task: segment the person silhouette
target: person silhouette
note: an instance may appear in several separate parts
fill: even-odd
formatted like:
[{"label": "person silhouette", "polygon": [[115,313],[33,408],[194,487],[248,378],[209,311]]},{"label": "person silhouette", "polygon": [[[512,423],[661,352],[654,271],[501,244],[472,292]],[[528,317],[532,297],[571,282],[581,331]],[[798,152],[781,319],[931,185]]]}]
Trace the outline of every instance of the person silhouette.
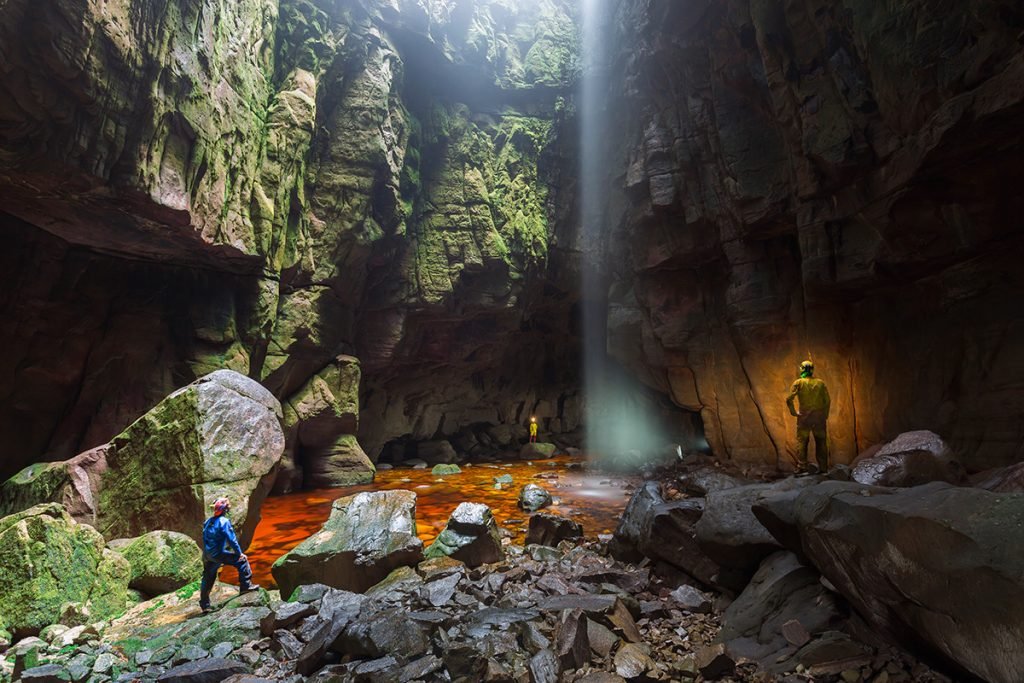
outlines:
[{"label": "person silhouette", "polygon": [[[827,432],[827,422],[830,410],[830,398],[826,384],[820,379],[814,377],[814,363],[808,360],[800,364],[800,376],[792,385],[786,401],[791,414],[797,418],[798,466],[800,472],[809,471],[808,450],[810,438],[814,437],[816,461],[818,472],[827,472],[829,465],[829,450]],[[795,400],[799,405],[799,411],[794,406]]]}]

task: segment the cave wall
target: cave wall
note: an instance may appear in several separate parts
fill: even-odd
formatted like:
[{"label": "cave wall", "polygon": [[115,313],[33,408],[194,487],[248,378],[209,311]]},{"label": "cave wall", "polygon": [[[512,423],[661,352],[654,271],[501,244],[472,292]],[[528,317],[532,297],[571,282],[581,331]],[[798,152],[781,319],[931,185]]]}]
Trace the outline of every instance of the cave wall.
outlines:
[{"label": "cave wall", "polygon": [[521,422],[538,409],[550,430],[571,432],[578,426],[578,373],[573,360],[573,255],[557,245],[569,223],[557,220],[563,157],[572,152],[558,136],[574,76],[577,35],[574,3],[558,0],[529,3],[414,0],[247,0],[241,2],[120,0],[99,4],[75,0],[40,3],[15,0],[0,5],[0,209],[9,251],[4,254],[2,336],[9,367],[0,378],[2,473],[7,475],[29,461],[67,457],[110,438],[170,390],[215,367],[228,366],[260,380],[285,402],[342,353],[358,356],[362,367],[361,441],[374,458],[389,440],[444,437],[469,427]]},{"label": "cave wall", "polygon": [[920,2],[725,0],[615,2],[608,23],[608,116],[620,137],[607,173],[606,230],[612,277],[608,348],[637,375],[685,409],[701,411],[708,439],[718,454],[768,464],[788,461],[795,449],[794,426],[783,401],[799,362],[810,355],[834,396],[830,434],[840,462],[906,429],[932,429],[948,437],[973,469],[991,467],[1023,458],[1024,309],[1019,304],[1024,278],[1014,256],[1024,244],[1020,223],[1024,200],[1014,186],[1024,170],[1021,118],[1024,113],[1024,11],[1016,1]]}]

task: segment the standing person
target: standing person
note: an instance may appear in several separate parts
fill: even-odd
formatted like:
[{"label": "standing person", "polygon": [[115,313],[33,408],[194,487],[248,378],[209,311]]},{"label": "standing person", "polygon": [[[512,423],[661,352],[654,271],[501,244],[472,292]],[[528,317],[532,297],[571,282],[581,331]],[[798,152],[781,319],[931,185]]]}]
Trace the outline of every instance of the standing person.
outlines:
[{"label": "standing person", "polygon": [[[825,382],[814,377],[814,363],[808,360],[800,364],[800,376],[793,384],[786,401],[791,414],[797,418],[797,431],[799,471],[804,472],[808,471],[808,448],[810,437],[814,437],[817,466],[819,472],[827,472],[829,465],[829,452],[827,434],[827,421],[830,410],[830,398]],[[799,412],[794,407],[794,400],[799,401]]]},{"label": "standing person", "polygon": [[537,421],[535,416],[531,416],[530,420],[529,431],[529,442],[534,444],[537,440],[538,430],[538,426]]},{"label": "standing person", "polygon": [[206,520],[203,527],[203,553],[204,567],[200,595],[200,607],[205,612],[211,611],[210,594],[221,566],[226,564],[233,566],[238,570],[240,594],[257,590],[260,586],[252,583],[252,572],[247,557],[242,551],[232,525],[227,516],[231,506],[228,498],[218,498],[213,504],[213,516]]}]

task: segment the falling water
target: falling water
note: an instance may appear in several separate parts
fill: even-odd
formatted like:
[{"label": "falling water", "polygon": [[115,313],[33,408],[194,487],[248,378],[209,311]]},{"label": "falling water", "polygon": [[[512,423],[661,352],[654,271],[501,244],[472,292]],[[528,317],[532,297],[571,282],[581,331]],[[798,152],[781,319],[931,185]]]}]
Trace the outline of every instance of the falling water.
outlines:
[{"label": "falling water", "polygon": [[666,441],[647,408],[641,388],[614,364],[607,354],[607,321],[609,280],[605,274],[607,237],[612,230],[606,219],[608,181],[616,174],[611,172],[612,146],[618,143],[610,126],[608,103],[611,92],[608,86],[608,66],[612,49],[610,23],[613,0],[583,0],[582,47],[582,77],[579,107],[581,143],[580,148],[582,321],[586,410],[586,444],[588,452],[608,465],[630,466],[666,450]]}]

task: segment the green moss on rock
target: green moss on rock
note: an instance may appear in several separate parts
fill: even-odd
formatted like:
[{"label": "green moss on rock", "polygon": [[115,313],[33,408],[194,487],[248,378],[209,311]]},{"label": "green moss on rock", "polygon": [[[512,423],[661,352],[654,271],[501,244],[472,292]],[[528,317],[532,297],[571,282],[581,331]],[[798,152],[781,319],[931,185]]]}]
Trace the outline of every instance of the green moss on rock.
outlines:
[{"label": "green moss on rock", "polygon": [[129,586],[150,595],[157,595],[177,590],[194,581],[201,575],[203,567],[201,551],[195,540],[186,535],[170,531],[154,531],[133,540],[117,544],[115,548],[129,563],[131,567]]},{"label": "green moss on rock", "polygon": [[17,634],[36,633],[47,625],[57,622],[65,605],[78,603],[85,607],[94,620],[103,620],[117,616],[125,610],[128,600],[129,563],[117,553],[106,548],[102,537],[90,526],[76,523],[60,505],[43,504],[0,520],[0,620],[0,624]]}]

